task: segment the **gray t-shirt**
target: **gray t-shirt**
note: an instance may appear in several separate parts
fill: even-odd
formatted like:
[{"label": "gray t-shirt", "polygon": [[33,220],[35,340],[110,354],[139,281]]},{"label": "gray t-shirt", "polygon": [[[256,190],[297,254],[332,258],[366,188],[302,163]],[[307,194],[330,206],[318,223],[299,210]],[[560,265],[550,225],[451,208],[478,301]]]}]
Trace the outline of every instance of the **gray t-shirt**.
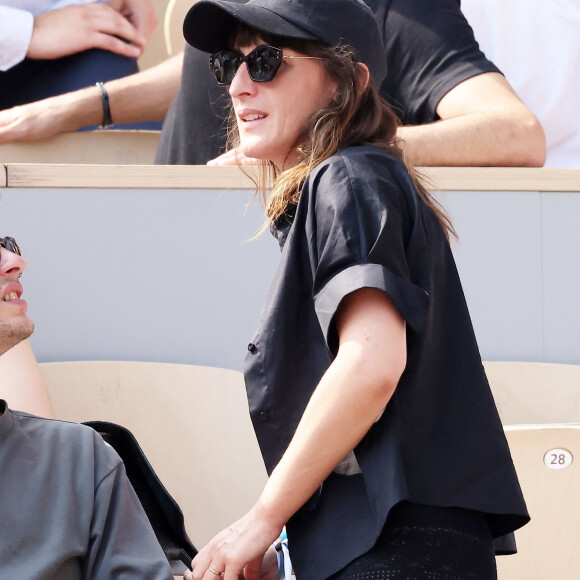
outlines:
[{"label": "gray t-shirt", "polygon": [[41,418],[17,411],[10,411],[4,401],[0,401],[0,542],[0,580],[78,580],[83,579],[168,580],[173,578],[168,562],[157,540],[145,513],[126,475],[124,465],[115,451],[92,429],[83,425]]}]

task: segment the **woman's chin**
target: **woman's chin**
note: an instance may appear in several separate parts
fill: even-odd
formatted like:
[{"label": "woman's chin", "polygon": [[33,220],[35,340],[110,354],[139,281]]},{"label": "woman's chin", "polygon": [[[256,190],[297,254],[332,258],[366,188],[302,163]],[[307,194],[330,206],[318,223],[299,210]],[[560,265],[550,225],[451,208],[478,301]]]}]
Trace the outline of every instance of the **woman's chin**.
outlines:
[{"label": "woman's chin", "polygon": [[266,140],[258,138],[255,136],[247,136],[246,139],[242,138],[240,144],[239,150],[247,157],[263,161],[272,161],[278,152],[277,149],[276,144]]},{"label": "woman's chin", "polygon": [[258,160],[267,161],[269,160],[269,156],[267,154],[264,147],[263,147],[258,144],[248,143],[250,144],[241,144],[240,149],[243,155],[246,157]]}]

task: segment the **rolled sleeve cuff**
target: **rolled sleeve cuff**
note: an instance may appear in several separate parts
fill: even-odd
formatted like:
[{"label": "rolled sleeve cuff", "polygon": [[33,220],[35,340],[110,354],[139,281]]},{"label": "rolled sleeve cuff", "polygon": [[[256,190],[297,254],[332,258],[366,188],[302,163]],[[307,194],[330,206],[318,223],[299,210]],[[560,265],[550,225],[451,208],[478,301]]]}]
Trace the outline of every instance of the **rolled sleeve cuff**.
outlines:
[{"label": "rolled sleeve cuff", "polygon": [[414,330],[420,331],[424,328],[429,304],[429,296],[426,291],[410,282],[397,277],[382,265],[369,263],[352,266],[342,271],[331,279],[315,297],[315,308],[321,328],[329,345],[329,333],[331,329],[332,320],[340,303],[345,296],[361,288],[374,288],[384,291],[391,299],[401,315]]},{"label": "rolled sleeve cuff", "polygon": [[25,58],[31,41],[34,21],[33,15],[28,11],[5,7],[0,7],[0,71],[6,71],[23,61]]}]

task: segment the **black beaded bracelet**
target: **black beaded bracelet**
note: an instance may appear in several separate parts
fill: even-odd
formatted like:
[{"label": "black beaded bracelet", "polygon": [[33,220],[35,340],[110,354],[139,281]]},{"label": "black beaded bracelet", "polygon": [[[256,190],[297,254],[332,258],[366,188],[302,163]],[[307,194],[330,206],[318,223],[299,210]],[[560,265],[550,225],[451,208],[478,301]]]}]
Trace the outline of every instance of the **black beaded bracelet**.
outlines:
[{"label": "black beaded bracelet", "polygon": [[113,125],[109,102],[109,97],[107,92],[102,82],[97,82],[96,86],[98,89],[100,94],[103,111],[103,119],[101,124],[98,128],[104,129]]}]

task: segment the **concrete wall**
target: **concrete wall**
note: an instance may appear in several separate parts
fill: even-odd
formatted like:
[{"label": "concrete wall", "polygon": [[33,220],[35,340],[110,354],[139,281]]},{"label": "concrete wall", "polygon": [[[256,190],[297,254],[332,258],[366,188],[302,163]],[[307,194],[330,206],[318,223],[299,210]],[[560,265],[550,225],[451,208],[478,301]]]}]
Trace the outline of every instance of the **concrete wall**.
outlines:
[{"label": "concrete wall", "polygon": [[[82,360],[128,360],[174,362],[216,366],[241,370],[247,344],[255,329],[279,255],[277,243],[268,232],[257,241],[243,244],[261,225],[260,207],[255,202],[244,217],[244,207],[250,196],[248,191],[197,189],[118,189],[9,187],[0,190],[0,233],[18,239],[29,266],[22,280],[30,314],[37,326],[31,342],[39,361]],[[447,191],[439,195],[451,214],[460,237],[454,248],[483,359],[580,363],[580,193],[501,191]]]}]

